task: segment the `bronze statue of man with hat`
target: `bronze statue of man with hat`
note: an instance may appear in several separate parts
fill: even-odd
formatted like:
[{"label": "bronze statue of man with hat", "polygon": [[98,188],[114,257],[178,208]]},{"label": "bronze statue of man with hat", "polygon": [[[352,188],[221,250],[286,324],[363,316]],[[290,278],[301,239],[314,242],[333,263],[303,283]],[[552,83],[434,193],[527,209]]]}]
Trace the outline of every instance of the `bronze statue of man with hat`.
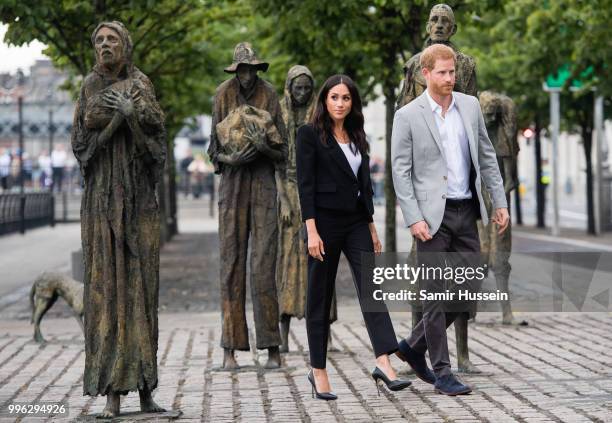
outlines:
[{"label": "bronze statue of man with hat", "polygon": [[254,315],[257,349],[268,349],[268,360],[264,367],[275,368],[280,366],[280,352],[279,314],[275,279],[276,251],[278,239],[277,195],[282,209],[288,205],[280,180],[287,158],[286,131],[277,93],[271,84],[258,77],[257,72],[267,70],[269,65],[259,59],[250,43],[242,42],[235,47],[233,62],[225,71],[235,76],[219,85],[215,94],[210,142],[208,152],[217,173],[221,175],[219,190],[219,228],[221,264],[220,279],[222,305],[222,332],[221,345],[224,349],[224,369],[239,368],[234,355],[235,350],[250,350],[245,308],[247,252],[250,238],[251,249],[250,262],[250,284]]}]

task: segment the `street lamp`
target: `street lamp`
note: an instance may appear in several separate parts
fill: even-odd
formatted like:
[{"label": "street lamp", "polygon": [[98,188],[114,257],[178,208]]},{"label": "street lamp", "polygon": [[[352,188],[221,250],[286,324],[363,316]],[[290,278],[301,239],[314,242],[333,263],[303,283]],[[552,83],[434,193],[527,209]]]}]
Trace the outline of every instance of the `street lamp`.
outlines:
[{"label": "street lamp", "polygon": [[[25,234],[25,205],[26,201],[24,181],[24,166],[23,159],[24,145],[23,122],[23,99],[26,94],[25,89],[25,77],[21,69],[18,69],[16,78],[17,82],[14,87],[7,89],[3,87],[0,87],[0,97],[17,98],[18,114],[18,131],[19,153],[19,182],[20,204],[20,232]],[[35,89],[31,86],[31,90]]]}]

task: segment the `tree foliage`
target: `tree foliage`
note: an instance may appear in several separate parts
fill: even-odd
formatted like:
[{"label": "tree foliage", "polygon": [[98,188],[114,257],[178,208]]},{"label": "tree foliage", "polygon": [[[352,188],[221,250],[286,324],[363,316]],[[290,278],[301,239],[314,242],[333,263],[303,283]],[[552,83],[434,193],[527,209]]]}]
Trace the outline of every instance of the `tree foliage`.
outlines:
[{"label": "tree foliage", "polygon": [[45,52],[58,67],[65,69],[74,77],[71,87],[75,93],[79,78],[87,74],[91,69],[95,59],[89,36],[98,22],[105,20],[121,20],[130,31],[134,46],[134,62],[153,82],[161,105],[167,116],[167,126],[170,137],[180,129],[186,118],[210,110],[214,88],[223,77],[222,68],[231,61],[232,47],[241,36],[240,27],[236,22],[244,19],[251,12],[240,2],[197,0],[176,1],[172,0],[132,0],[128,1],[110,0],[66,0],[60,1],[40,0],[35,3],[18,0],[4,0],[0,6],[0,19],[9,25],[5,40],[18,45],[37,39],[48,46]]}]

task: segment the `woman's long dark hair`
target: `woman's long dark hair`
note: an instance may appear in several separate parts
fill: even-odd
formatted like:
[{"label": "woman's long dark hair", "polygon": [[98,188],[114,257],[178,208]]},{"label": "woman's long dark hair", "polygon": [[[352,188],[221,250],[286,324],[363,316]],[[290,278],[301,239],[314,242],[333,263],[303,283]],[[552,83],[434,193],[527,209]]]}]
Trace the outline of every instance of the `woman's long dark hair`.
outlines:
[{"label": "woman's long dark hair", "polygon": [[362,102],[357,88],[354,82],[349,76],[338,74],[328,78],[320,89],[314,108],[310,122],[319,135],[320,141],[326,146],[329,138],[333,136],[333,121],[327,110],[326,101],[329,91],[337,85],[342,84],[346,85],[350,93],[352,104],[351,110],[344,120],[344,128],[347,132],[351,140],[362,155],[368,153],[369,149],[364,129],[364,119],[362,111]]}]

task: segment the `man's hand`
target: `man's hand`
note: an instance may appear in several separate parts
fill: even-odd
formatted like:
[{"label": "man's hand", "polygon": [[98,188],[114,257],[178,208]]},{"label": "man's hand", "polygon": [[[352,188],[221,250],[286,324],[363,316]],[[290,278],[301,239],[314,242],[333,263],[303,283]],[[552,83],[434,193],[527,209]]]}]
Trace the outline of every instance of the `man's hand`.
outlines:
[{"label": "man's hand", "polygon": [[509,223],[509,214],[507,208],[495,208],[495,214],[491,221],[497,224],[499,228],[498,233],[499,235],[503,233],[507,228]]},{"label": "man's hand", "polygon": [[429,232],[429,227],[427,223],[423,220],[415,223],[410,226],[411,235],[424,242],[433,239]]}]

